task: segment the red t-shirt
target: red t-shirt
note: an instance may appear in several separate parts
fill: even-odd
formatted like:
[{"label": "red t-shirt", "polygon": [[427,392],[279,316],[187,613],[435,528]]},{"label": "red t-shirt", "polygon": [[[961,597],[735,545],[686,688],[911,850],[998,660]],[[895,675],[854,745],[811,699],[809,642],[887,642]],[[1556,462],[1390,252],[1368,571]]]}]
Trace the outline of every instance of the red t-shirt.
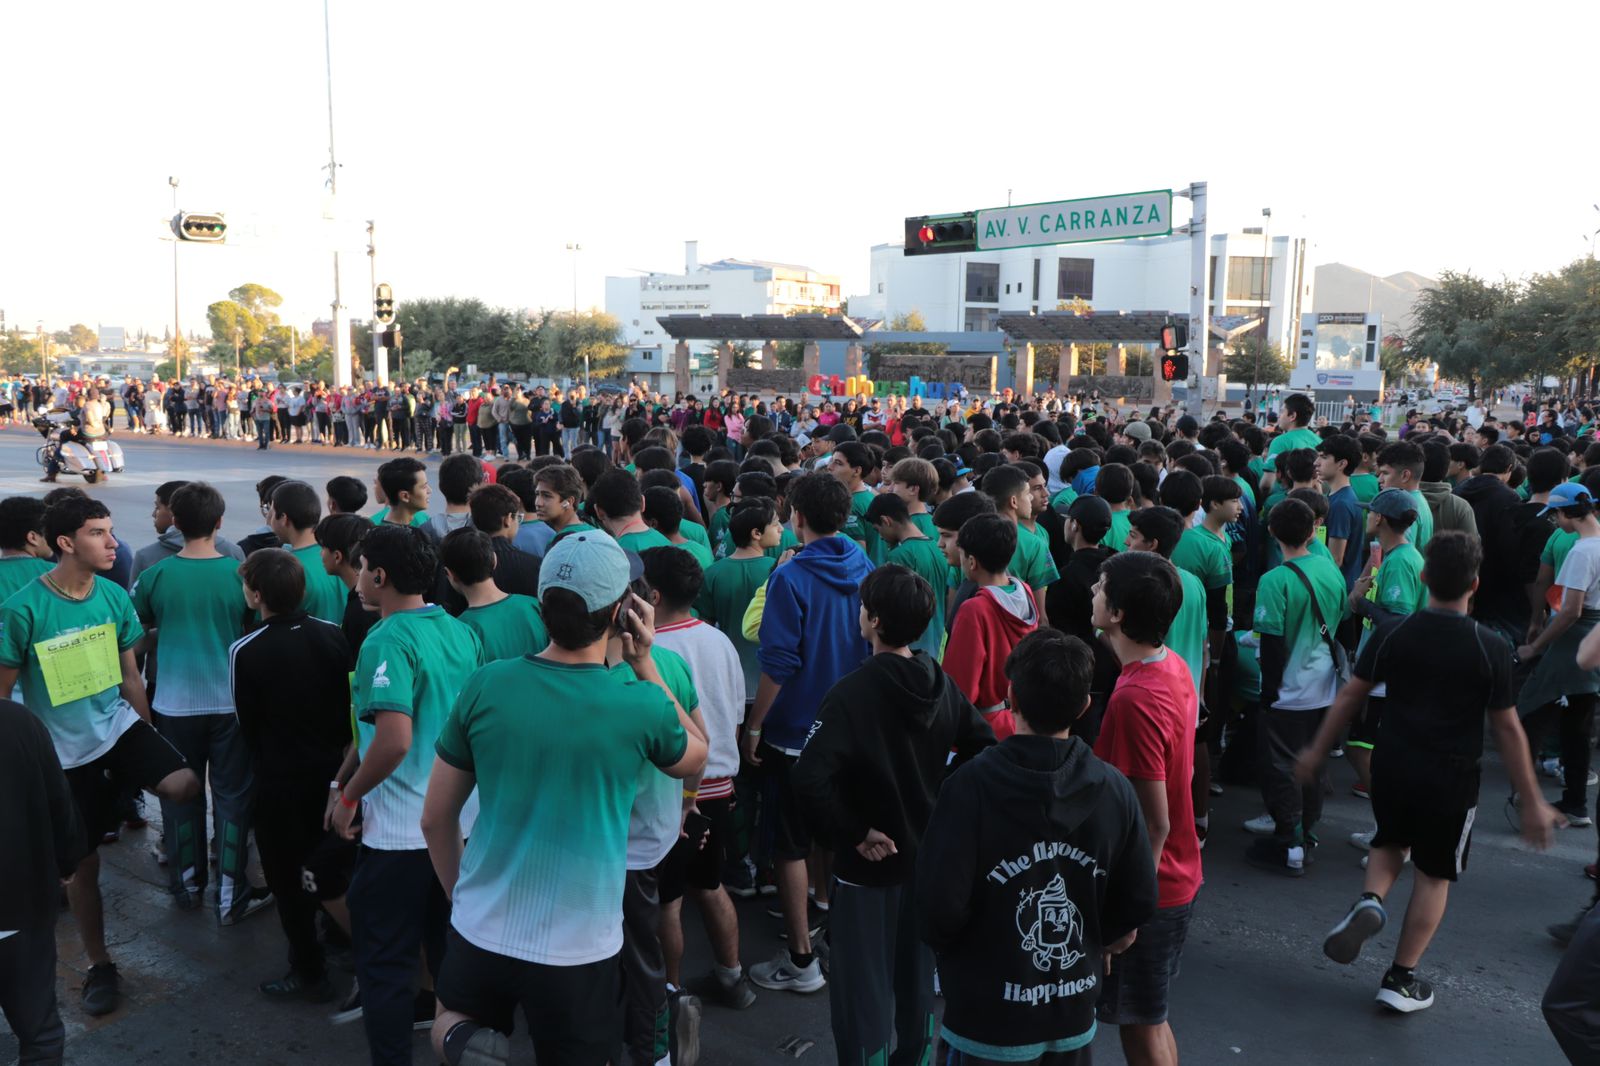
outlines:
[{"label": "red t-shirt", "polygon": [[1194,899],[1202,881],[1201,855],[1193,818],[1192,781],[1197,700],[1191,676],[1183,659],[1169,648],[1159,662],[1140,661],[1124,666],[1108,702],[1094,753],[1134,781],[1165,781],[1170,828],[1158,866],[1159,908],[1184,905]]}]

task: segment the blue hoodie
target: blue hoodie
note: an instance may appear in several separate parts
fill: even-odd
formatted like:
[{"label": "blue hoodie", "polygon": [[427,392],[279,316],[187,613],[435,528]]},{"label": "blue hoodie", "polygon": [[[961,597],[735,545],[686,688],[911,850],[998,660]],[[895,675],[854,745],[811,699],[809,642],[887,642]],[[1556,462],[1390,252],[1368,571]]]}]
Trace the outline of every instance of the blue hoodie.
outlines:
[{"label": "blue hoodie", "polygon": [[758,656],[762,671],[782,686],[764,722],[764,741],[775,747],[795,752],[802,748],[824,696],[840,678],[859,667],[870,655],[870,647],[859,634],[859,585],[874,567],[858,543],[841,535],[818,539],[800,550],[789,564],[776,568],[770,577],[760,630]]}]

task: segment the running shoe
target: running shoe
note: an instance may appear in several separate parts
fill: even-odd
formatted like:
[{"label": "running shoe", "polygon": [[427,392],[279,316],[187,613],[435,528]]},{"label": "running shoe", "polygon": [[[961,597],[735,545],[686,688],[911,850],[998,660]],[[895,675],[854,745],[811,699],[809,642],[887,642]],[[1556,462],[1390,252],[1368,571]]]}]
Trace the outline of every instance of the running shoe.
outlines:
[{"label": "running shoe", "polygon": [[1368,787],[1358,782],[1351,785],[1351,794],[1356,797],[1361,799],[1370,800],[1370,792]]},{"label": "running shoe", "polygon": [[1342,744],[1331,749],[1329,753],[1329,758],[1345,758],[1345,749]]},{"label": "running shoe", "polygon": [[749,971],[750,980],[757,986],[771,990],[789,991],[807,993],[821,990],[826,984],[819,962],[815,957],[804,967],[796,966],[788,949],[781,949],[770,961],[753,965]]},{"label": "running shoe", "polygon": [[1364,851],[1370,851],[1376,830],[1368,830],[1370,831],[1351,833],[1348,839],[1350,845]]},{"label": "running shoe", "polygon": [[1306,850],[1303,846],[1297,845],[1287,847],[1273,840],[1264,839],[1253,842],[1246,852],[1245,858],[1251,865],[1287,876],[1298,878],[1304,876],[1306,863]]},{"label": "running shoe", "polygon": [[1431,984],[1413,975],[1408,981],[1402,981],[1386,973],[1376,997],[1378,1003],[1396,1012],[1409,1013],[1423,1010],[1432,1007],[1434,1000]]},{"label": "running shoe", "polygon": [[1214,797],[1224,795],[1223,785],[1213,780],[1209,786],[1209,794]]},{"label": "running shoe", "polygon": [[344,1024],[362,1019],[363,1014],[358,983],[353,982],[349,993],[330,1016],[330,1021],[334,1024]]},{"label": "running shoe", "polygon": [[508,1036],[488,1026],[483,1026],[472,1034],[462,1049],[457,1066],[505,1066],[510,1060],[510,1046]]},{"label": "running shoe", "polygon": [[714,972],[688,982],[688,990],[705,1002],[734,1010],[744,1010],[755,1003],[757,996],[747,975],[742,973],[733,983],[726,983]]},{"label": "running shoe", "polygon": [[119,975],[114,963],[91,965],[80,994],[84,1012],[92,1016],[102,1016],[110,1013],[116,1009],[121,1000]]},{"label": "running shoe", "polygon": [[274,904],[274,898],[270,890],[264,887],[251,888],[229,911],[218,914],[219,925],[224,927],[235,925]]},{"label": "running shoe", "polygon": [[291,1000],[298,999],[313,1003],[331,1003],[337,995],[331,983],[325,975],[321,979],[312,981],[292,971],[280,979],[263,982],[258,985],[258,990],[269,999],[280,1000]]},{"label": "running shoe", "polygon": [[671,1057],[672,1066],[696,1066],[700,1053],[700,1025],[702,1012],[701,1003],[697,997],[680,990],[669,999],[669,1012],[675,1053]]},{"label": "running shoe", "polygon": [[1363,897],[1355,903],[1345,917],[1328,933],[1323,946],[1324,954],[1333,961],[1346,965],[1352,963],[1359,955],[1362,945],[1385,927],[1387,919],[1386,912],[1381,903],[1375,900]]},{"label": "running shoe", "polygon": [[1567,827],[1572,828],[1584,828],[1592,826],[1593,822],[1587,811],[1586,806],[1582,804],[1570,806],[1559,804],[1555,808],[1566,819]]},{"label": "running shoe", "polygon": [[1276,829],[1276,822],[1270,814],[1264,814],[1245,821],[1243,827],[1245,831],[1254,835],[1263,836],[1272,835]]}]

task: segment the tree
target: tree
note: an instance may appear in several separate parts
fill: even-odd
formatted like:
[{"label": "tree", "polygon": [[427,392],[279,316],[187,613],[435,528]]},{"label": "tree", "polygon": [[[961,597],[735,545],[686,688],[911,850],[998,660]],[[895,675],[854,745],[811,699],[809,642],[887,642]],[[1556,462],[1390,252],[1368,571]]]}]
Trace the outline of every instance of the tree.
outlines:
[{"label": "tree", "polygon": [[17,330],[11,330],[0,343],[0,371],[10,374],[25,373],[39,373],[41,365],[40,345],[37,336],[24,334]]},{"label": "tree", "polygon": [[[879,357],[886,355],[943,355],[948,353],[948,345],[931,342],[880,342],[870,344],[866,349],[868,374],[875,379],[879,374]],[[925,321],[919,310],[914,310],[893,316],[888,325],[888,331],[920,333],[927,332]]]},{"label": "tree", "polygon": [[494,369],[525,373],[534,372],[534,353],[525,336],[515,335],[528,329],[527,316],[489,307],[477,298],[450,298],[409,300],[398,303],[395,322],[401,328],[407,347],[416,350],[428,350],[439,365],[464,367],[469,364],[484,364]]},{"label": "tree", "polygon": [[1468,383],[1469,397],[1475,398],[1479,382],[1491,387],[1515,380],[1514,361],[1507,359],[1505,310],[1517,300],[1517,286],[1515,282],[1489,283],[1467,272],[1444,271],[1436,287],[1422,291],[1413,305],[1407,336],[1421,358],[1437,364],[1441,377]]},{"label": "tree", "polygon": [[589,310],[575,316],[570,312],[545,312],[539,333],[542,351],[541,370],[550,376],[582,379],[586,364],[593,377],[610,377],[621,373],[625,367],[629,350],[624,341],[620,319],[603,311]]},{"label": "tree", "polygon": [[75,323],[69,327],[65,343],[74,351],[87,351],[96,349],[98,345],[98,333],[82,323]]},{"label": "tree", "polygon": [[1283,358],[1280,347],[1253,333],[1247,333],[1237,339],[1224,350],[1223,371],[1230,383],[1270,385],[1287,385],[1291,368]]},{"label": "tree", "polygon": [[1393,335],[1383,339],[1380,346],[1379,357],[1380,368],[1384,374],[1386,382],[1392,385],[1399,385],[1418,371],[1426,361],[1403,337]]}]

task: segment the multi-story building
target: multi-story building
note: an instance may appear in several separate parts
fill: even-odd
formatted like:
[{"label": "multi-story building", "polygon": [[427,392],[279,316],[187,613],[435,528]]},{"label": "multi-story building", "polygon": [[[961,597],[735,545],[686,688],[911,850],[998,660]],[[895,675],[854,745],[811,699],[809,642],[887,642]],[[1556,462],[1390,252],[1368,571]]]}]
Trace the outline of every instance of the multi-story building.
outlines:
[{"label": "multi-story building", "polygon": [[686,265],[682,274],[650,273],[639,276],[606,277],[605,309],[621,321],[626,343],[635,348],[660,346],[669,354],[674,344],[655,321],[658,316],[673,314],[783,314],[821,309],[835,312],[841,305],[841,283],[838,276],[823,274],[808,267],[757,260],[724,259],[702,265],[698,260],[697,241],[686,242]]},{"label": "multi-story building", "polygon": [[[907,257],[901,244],[876,245],[871,250],[869,292],[848,298],[852,317],[892,320],[897,316],[919,311],[928,331],[983,331],[995,329],[998,315],[1086,307],[1091,310],[1162,311],[1189,314],[1191,244],[1185,235],[1165,237]],[[1257,332],[1287,356],[1295,352],[1301,311],[1312,307],[1312,276],[1306,267],[1306,239],[1287,235],[1266,235],[1259,228],[1210,237],[1210,315],[1265,319]]]}]

